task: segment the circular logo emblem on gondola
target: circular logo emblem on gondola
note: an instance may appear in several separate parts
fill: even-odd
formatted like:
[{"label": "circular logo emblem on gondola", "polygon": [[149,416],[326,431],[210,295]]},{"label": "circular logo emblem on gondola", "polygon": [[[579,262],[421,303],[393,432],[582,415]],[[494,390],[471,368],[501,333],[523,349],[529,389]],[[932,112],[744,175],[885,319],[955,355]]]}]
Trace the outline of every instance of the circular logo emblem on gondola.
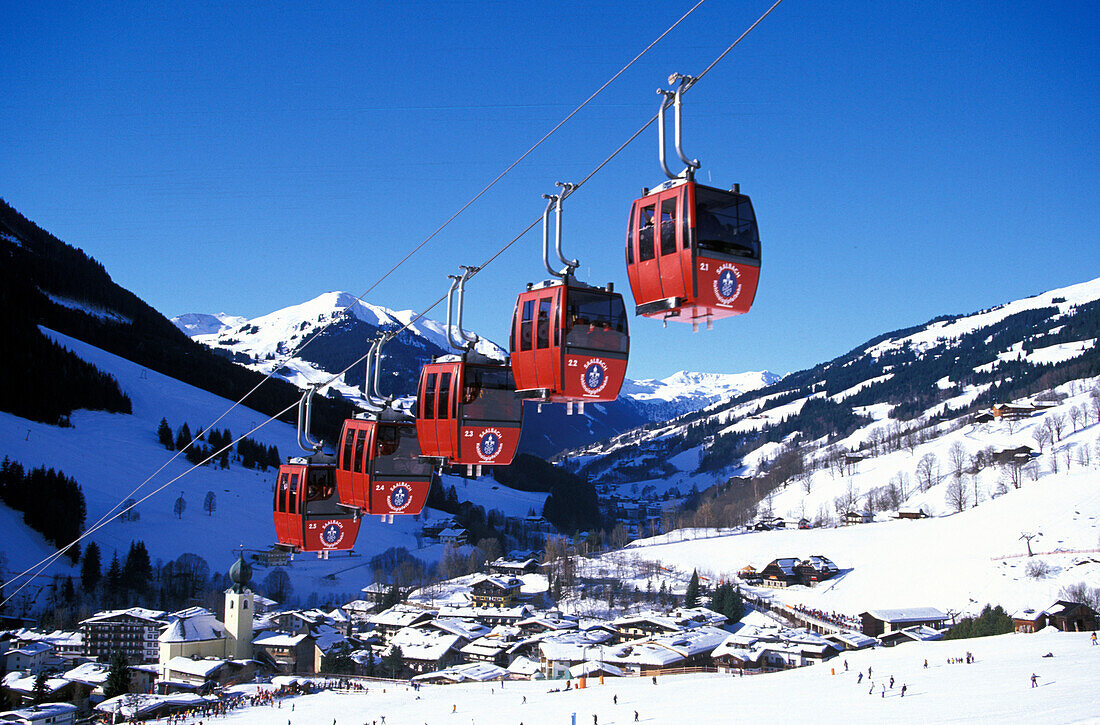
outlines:
[{"label": "circular logo emblem on gondola", "polygon": [[390,492],[388,498],[389,505],[392,510],[399,511],[407,507],[411,501],[411,491],[409,487],[405,485],[396,485]]},{"label": "circular logo emblem on gondola", "polygon": [[607,383],[607,363],[601,359],[594,358],[586,362],[584,366],[581,381],[586,395],[593,395],[597,394],[603,390]]},{"label": "circular logo emblem on gondola", "polygon": [[500,454],[501,448],[501,434],[499,430],[493,428],[489,428],[482,432],[479,439],[477,447],[478,453],[481,459],[488,461],[492,461]]},{"label": "circular logo emblem on gondola", "polygon": [[331,520],[324,524],[321,534],[321,540],[323,545],[330,548],[335,547],[341,542],[344,537],[344,531],[342,522]]},{"label": "circular logo emblem on gondola", "polygon": [[714,282],[714,291],[719,304],[729,305],[738,297],[741,290],[741,286],[739,280],[740,273],[735,264],[726,263],[718,267],[716,271],[717,275]]}]

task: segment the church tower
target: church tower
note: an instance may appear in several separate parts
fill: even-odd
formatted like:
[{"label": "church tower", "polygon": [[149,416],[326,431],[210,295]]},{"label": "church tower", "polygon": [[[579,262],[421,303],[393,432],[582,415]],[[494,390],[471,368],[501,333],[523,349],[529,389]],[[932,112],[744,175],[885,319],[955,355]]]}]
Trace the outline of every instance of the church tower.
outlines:
[{"label": "church tower", "polygon": [[248,588],[252,575],[252,569],[244,560],[242,551],[238,559],[229,570],[229,578],[233,584],[225,593],[225,605],[224,622],[226,631],[225,648],[225,657],[229,659],[251,659],[253,654],[252,644],[254,603],[253,594]]}]

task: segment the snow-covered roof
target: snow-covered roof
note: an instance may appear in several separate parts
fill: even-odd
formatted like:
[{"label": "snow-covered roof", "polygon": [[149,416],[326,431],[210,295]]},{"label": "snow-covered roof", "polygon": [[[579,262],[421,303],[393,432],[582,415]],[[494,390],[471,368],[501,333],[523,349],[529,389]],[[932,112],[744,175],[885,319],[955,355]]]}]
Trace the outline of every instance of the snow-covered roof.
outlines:
[{"label": "snow-covered roof", "polygon": [[488,635],[492,629],[476,620],[471,618],[438,617],[438,618],[417,624],[416,627],[436,628],[449,634],[457,635],[467,640],[472,640]]},{"label": "snow-covered roof", "polygon": [[394,646],[400,647],[403,658],[408,659],[436,661],[440,659],[449,651],[457,647],[462,640],[460,636],[446,633],[436,629],[407,627],[398,631],[391,640],[387,652],[392,650]]},{"label": "snow-covered roof", "polygon": [[209,641],[226,638],[226,631],[224,625],[216,620],[215,616],[207,610],[198,607],[192,608],[196,613],[181,617],[172,622],[168,627],[158,638],[161,643],[193,642]]},{"label": "snow-covered roof", "polygon": [[253,639],[253,644],[257,646],[290,647],[295,647],[311,635],[305,633],[301,633],[292,635],[279,632],[266,632],[258,635]]},{"label": "snow-covered roof", "polygon": [[209,676],[218,669],[226,664],[227,660],[216,658],[194,659],[187,657],[180,656],[170,659],[165,666],[165,672],[176,672],[204,678]]},{"label": "snow-covered roof", "polygon": [[476,662],[452,666],[440,671],[419,675],[412,678],[414,682],[430,680],[443,680],[453,682],[483,682],[502,679],[508,676],[508,670],[489,663]]},{"label": "snow-covered roof", "polygon": [[569,668],[570,676],[575,678],[585,676],[589,676],[603,674],[620,677],[625,674],[623,669],[610,664],[593,660],[580,663]]},{"label": "snow-covered roof", "polygon": [[532,676],[541,672],[541,668],[540,663],[523,656],[515,658],[507,668],[510,673],[528,676]]},{"label": "snow-covered roof", "polygon": [[511,647],[511,643],[498,639],[490,637],[482,637],[462,647],[460,651],[464,654],[482,657],[495,657]]},{"label": "snow-covered roof", "polygon": [[29,722],[38,723],[57,722],[56,718],[63,718],[67,715],[75,714],[79,708],[70,703],[43,703],[26,708],[8,711],[0,714],[0,721],[6,722],[24,720]]},{"label": "snow-covered roof", "polygon": [[140,607],[132,607],[127,609],[111,610],[100,612],[82,621],[81,624],[92,623],[109,620],[113,618],[124,616],[129,616],[156,624],[162,624],[161,620],[165,616],[165,612],[160,610],[153,610]]},{"label": "snow-covered roof", "polygon": [[104,684],[108,678],[109,666],[103,663],[87,662],[69,670],[62,675],[66,679],[72,681],[96,686]]},{"label": "snow-covered roof", "polygon": [[897,623],[927,621],[940,621],[949,619],[948,615],[935,608],[929,607],[921,607],[917,608],[891,609],[882,609],[870,610],[863,613],[881,621],[891,623]]},{"label": "snow-covered roof", "polygon": [[408,627],[426,616],[430,617],[436,614],[432,611],[399,604],[372,616],[369,621],[376,626],[401,627]]},{"label": "snow-covered roof", "polygon": [[178,709],[203,705],[215,700],[192,693],[180,692],[167,695],[145,694],[130,694],[122,695],[106,700],[95,707],[99,712],[118,713],[126,717],[139,718],[150,715],[165,708]]}]

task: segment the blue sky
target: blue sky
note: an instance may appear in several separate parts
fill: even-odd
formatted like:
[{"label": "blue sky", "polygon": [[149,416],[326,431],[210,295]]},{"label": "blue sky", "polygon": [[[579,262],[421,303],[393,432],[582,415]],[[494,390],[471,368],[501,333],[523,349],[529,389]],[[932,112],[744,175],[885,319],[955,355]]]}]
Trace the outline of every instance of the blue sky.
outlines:
[{"label": "blue sky", "polygon": [[[693,4],[474,2],[19,4],[5,1],[5,49],[0,60],[5,89],[0,106],[0,196],[54,234],[101,260],[114,279],[167,315],[221,311],[253,317],[338,288],[358,295]],[[810,3],[788,0],[685,97],[685,150],[703,162],[698,179],[722,187],[737,181],[754,200],[764,246],[761,282],[753,312],[693,335],[688,327],[633,317],[630,377],[663,377],[681,369],[721,372],[797,370],[841,354],[869,337],[945,314],[967,312],[1100,275],[1097,229],[1100,9],[1088,2],[949,3],[879,2]],[[671,72],[698,73],[771,3],[710,0],[367,299],[397,309],[422,309],[446,290],[446,274],[483,260],[542,213],[542,194],[585,175],[657,110],[657,90]],[[651,129],[565,203],[565,254],[581,258],[580,278],[628,291],[622,250],[627,210],[640,188],[662,181]],[[527,281],[544,279],[537,229],[477,277],[468,290],[467,326],[504,343],[515,295]]]}]

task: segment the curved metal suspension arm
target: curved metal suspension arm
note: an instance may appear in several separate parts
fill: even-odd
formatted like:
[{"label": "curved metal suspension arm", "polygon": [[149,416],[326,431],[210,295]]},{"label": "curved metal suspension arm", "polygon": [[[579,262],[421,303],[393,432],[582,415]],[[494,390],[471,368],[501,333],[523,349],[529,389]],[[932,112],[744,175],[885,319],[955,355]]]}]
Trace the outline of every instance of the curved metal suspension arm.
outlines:
[{"label": "curved metal suspension arm", "polygon": [[543,198],[549,200],[543,214],[542,236],[543,242],[543,259],[546,270],[555,277],[562,278],[564,274],[553,269],[549,260],[549,217],[551,209],[557,204],[559,198],[555,195],[549,195],[543,194]]},{"label": "curved metal suspension arm", "polygon": [[383,336],[379,340],[374,349],[375,360],[374,365],[373,391],[374,395],[378,400],[382,406],[385,406],[394,400],[394,396],[383,396],[380,392],[380,387],[379,382],[381,363],[381,351],[383,346],[389,340],[389,336]]},{"label": "curved metal suspension arm", "polygon": [[[448,275],[448,278],[452,281],[447,295],[447,314],[446,335],[449,345],[453,348],[460,350],[465,349],[463,345],[457,344],[454,340],[452,319],[453,321],[453,296],[459,281],[460,277],[453,275]],[[460,310],[461,308],[461,300],[460,302]]]},{"label": "curved metal suspension arm", "polygon": [[369,407],[379,408],[384,405],[375,399],[372,394],[372,370],[374,362],[374,356],[376,348],[379,344],[379,340],[374,340],[366,356],[365,375],[363,390],[366,401]]},{"label": "curved metal suspension arm", "polygon": [[673,92],[660,89],[656,92],[662,96],[661,102],[659,107],[657,127],[658,131],[658,139],[659,161],[663,171],[669,179],[675,179],[679,177],[671,171],[666,163],[665,118],[664,113],[670,102],[675,96]]},{"label": "curved metal suspension arm", "polygon": [[682,94],[695,81],[693,77],[674,74],[670,79],[670,83],[675,79],[680,81],[674,95],[674,140],[676,151],[680,159],[687,167],[682,173],[685,178],[690,178],[692,173],[702,165],[698,159],[689,159],[685,154],[682,147]]},{"label": "curved metal suspension arm", "polygon": [[469,350],[479,341],[479,336],[473,333],[467,333],[463,328],[464,294],[465,284],[468,279],[480,269],[477,267],[461,265],[460,268],[463,269],[463,273],[458,282],[458,309],[456,325],[459,336],[464,342],[464,349]]},{"label": "curved metal suspension arm", "polygon": [[312,407],[312,401],[317,389],[317,385],[311,385],[303,394],[298,411],[297,434],[297,441],[300,448],[306,453],[316,453],[324,447],[322,442],[313,440],[310,434]]},{"label": "curved metal suspension arm", "polygon": [[555,244],[557,256],[562,264],[566,265],[565,274],[571,274],[573,270],[580,266],[579,261],[575,259],[571,260],[566,259],[562,251],[562,207],[564,199],[572,193],[577,185],[567,182],[556,182],[556,186],[562,188],[561,194],[557,196],[556,211],[556,219]]}]

